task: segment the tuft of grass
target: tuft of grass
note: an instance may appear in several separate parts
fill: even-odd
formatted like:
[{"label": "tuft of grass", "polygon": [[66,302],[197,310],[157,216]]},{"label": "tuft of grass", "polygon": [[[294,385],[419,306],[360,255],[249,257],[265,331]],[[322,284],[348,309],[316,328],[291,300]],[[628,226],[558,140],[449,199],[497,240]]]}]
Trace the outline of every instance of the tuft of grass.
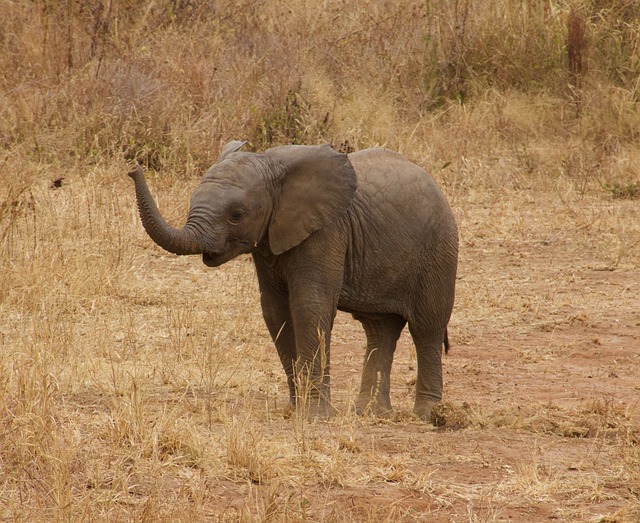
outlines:
[{"label": "tuft of grass", "polygon": [[613,199],[625,199],[632,200],[640,198],[640,182],[615,182],[611,185],[605,184],[604,189],[608,191]]}]

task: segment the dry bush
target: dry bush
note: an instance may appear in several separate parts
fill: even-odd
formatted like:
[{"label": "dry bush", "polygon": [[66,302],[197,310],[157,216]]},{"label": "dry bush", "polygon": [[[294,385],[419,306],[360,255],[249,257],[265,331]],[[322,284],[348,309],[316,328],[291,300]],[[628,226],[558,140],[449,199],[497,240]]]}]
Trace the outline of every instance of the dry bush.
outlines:
[{"label": "dry bush", "polygon": [[[562,115],[567,103],[565,85],[581,75],[586,129],[596,125],[606,110],[598,111],[597,102],[619,91],[618,99],[635,98],[634,54],[636,9],[622,1],[609,5],[572,3],[571,8],[552,2],[531,2],[522,10],[518,1],[464,0],[443,4],[412,2],[397,4],[374,0],[359,3],[327,2],[320,9],[303,2],[236,5],[232,2],[157,2],[147,5],[127,0],[115,0],[88,6],[81,2],[51,3],[7,2],[3,59],[2,143],[40,161],[99,161],[123,154],[143,160],[149,167],[199,171],[210,163],[221,144],[231,136],[248,138],[258,150],[279,143],[329,142],[348,151],[378,143],[412,150],[427,142],[417,133],[428,111],[441,106],[446,117],[457,110],[453,104],[482,101],[487,90],[546,97],[563,131],[576,123]],[[627,129],[620,138],[633,141],[638,122],[629,108],[618,106],[616,111],[606,108]]]}]

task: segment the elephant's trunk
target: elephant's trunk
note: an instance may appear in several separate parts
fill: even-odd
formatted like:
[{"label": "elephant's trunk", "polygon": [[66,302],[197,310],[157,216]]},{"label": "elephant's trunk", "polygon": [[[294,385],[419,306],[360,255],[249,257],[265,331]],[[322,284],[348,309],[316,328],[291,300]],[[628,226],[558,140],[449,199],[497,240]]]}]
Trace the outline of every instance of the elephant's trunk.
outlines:
[{"label": "elephant's trunk", "polygon": [[142,223],[146,231],[153,241],[164,249],[174,254],[183,255],[200,254],[203,252],[199,245],[193,241],[185,229],[177,229],[169,225],[161,215],[154,201],[146,183],[142,169],[138,163],[135,169],[128,173],[130,177],[134,180],[137,200],[140,215]]}]

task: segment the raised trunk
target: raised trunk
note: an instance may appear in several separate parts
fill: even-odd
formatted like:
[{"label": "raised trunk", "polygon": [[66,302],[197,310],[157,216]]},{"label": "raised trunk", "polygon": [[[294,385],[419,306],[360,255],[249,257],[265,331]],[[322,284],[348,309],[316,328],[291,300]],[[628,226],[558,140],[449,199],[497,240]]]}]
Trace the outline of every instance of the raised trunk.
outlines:
[{"label": "raised trunk", "polygon": [[137,200],[140,215],[143,226],[148,234],[154,242],[167,251],[180,255],[202,254],[202,250],[197,243],[193,241],[185,229],[178,229],[171,226],[167,223],[161,215],[154,201],[146,183],[143,172],[139,164],[128,174],[134,180]]}]

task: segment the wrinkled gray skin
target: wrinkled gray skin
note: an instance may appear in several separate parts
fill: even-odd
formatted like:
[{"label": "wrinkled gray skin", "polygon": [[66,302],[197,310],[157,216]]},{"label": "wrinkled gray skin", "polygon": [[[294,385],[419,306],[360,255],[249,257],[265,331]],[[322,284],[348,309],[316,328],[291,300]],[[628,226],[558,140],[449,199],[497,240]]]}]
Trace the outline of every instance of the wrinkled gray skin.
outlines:
[{"label": "wrinkled gray skin", "polygon": [[442,399],[442,347],[454,301],[458,240],[454,217],[438,186],[426,172],[397,153],[380,148],[343,155],[326,146],[287,146],[272,148],[262,154],[239,152],[244,142],[231,142],[224,148],[218,162],[209,169],[192,196],[187,222],[183,229],[172,228],[162,218],[148,190],[140,167],[128,174],[134,179],[142,223],[153,240],[166,250],[180,255],[201,254],[206,265],[216,267],[244,253],[253,254],[261,293],[262,312],[287,376],[291,403],[300,406],[303,387],[312,415],[330,415],[330,336],[337,309],[351,313],[364,326],[367,342],[360,392],[356,402],[357,412],[387,416],[393,411],[390,399],[390,374],[396,342],[407,323],[417,350],[415,414],[429,421],[432,407]]}]

